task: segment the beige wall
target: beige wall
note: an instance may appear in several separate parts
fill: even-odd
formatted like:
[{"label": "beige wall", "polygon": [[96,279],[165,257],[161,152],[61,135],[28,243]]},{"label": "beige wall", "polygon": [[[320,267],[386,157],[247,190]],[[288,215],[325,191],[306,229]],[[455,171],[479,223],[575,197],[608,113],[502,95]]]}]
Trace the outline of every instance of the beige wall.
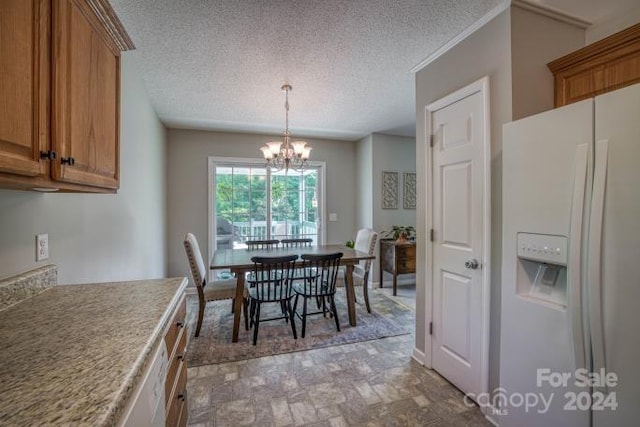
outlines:
[{"label": "beige wall", "polygon": [[584,31],[544,16],[513,7],[499,15],[453,48],[417,73],[416,84],[418,202],[417,223],[418,234],[424,238],[418,240],[417,302],[416,319],[416,350],[425,351],[425,334],[431,303],[425,296],[424,285],[427,275],[424,265],[427,256],[426,247],[426,198],[427,176],[426,151],[428,146],[426,137],[425,110],[427,105],[485,76],[489,76],[490,84],[491,208],[491,279],[489,363],[489,389],[493,390],[499,386],[499,375],[502,233],[502,125],[510,121],[516,114],[521,117],[549,109],[553,107],[553,84],[545,63],[582,46],[584,38]]},{"label": "beige wall", "polygon": [[[357,228],[370,227],[380,232],[391,229],[393,225],[415,225],[415,209],[403,209],[403,172],[415,172],[416,168],[415,155],[415,138],[373,133],[364,138],[356,143],[358,207]],[[398,193],[399,191],[398,209],[382,209],[382,171],[391,171],[398,172],[399,180]]]},{"label": "beige wall", "polygon": [[513,94],[512,104],[513,120],[515,120],[554,108],[553,75],[546,64],[558,58],[583,47],[585,40],[585,30],[517,7],[512,7],[511,14],[512,90]]},{"label": "beige wall", "polygon": [[640,3],[634,7],[616,16],[602,22],[593,25],[588,28],[586,32],[586,44],[590,44],[623,30],[633,25],[640,23]]},{"label": "beige wall", "polygon": [[373,158],[372,135],[369,135],[356,143],[356,158],[357,162],[356,175],[356,185],[358,202],[357,207],[356,229],[365,228],[373,228],[373,183],[372,178]]},{"label": "beige wall", "polygon": [[[207,218],[208,182],[208,156],[249,158],[254,159],[261,157],[260,146],[274,137],[264,135],[172,129],[168,133],[168,161],[167,165],[168,193],[168,269],[170,275],[181,275],[188,276],[188,265],[184,251],[183,239],[186,232],[193,232],[198,240],[204,257],[208,257],[208,229]],[[348,141],[305,139],[312,145],[311,160],[326,162],[326,209],[327,215],[325,219],[327,243],[344,243],[355,234],[357,193],[356,192],[356,143]],[[338,221],[328,222],[328,213],[336,213]]]},{"label": "beige wall", "polygon": [[501,234],[502,146],[502,124],[511,120],[511,80],[510,11],[506,10],[445,54],[418,72],[416,76],[417,151],[418,203],[417,228],[418,233],[417,260],[416,349],[424,352],[427,319],[426,306],[431,307],[431,301],[426,299],[424,288],[427,273],[425,269],[426,251],[426,200],[425,195],[427,180],[426,150],[428,146],[425,131],[425,106],[485,76],[489,76],[490,82],[491,158],[491,208],[492,212],[491,227],[492,261],[490,351],[490,377],[489,386],[491,390],[499,385],[499,331]]},{"label": "beige wall", "polygon": [[[416,209],[403,209],[403,172],[416,172],[415,145],[415,138],[396,136],[374,133],[372,137],[372,174],[371,178],[373,195],[372,199],[373,221],[373,228],[379,232],[390,230],[393,225],[415,225]],[[389,171],[398,172],[398,209],[382,209],[382,171]]]},{"label": "beige wall", "polygon": [[[357,176],[357,189],[359,203],[357,207],[358,216],[356,229],[367,227],[375,229],[379,234],[379,239],[385,237],[383,233],[391,229],[393,225],[415,225],[416,209],[403,209],[403,172],[415,172],[415,138],[374,133],[357,142],[356,153],[358,167]],[[391,171],[398,172],[399,181],[398,186],[398,209],[382,209],[382,171]],[[370,280],[375,283],[379,283],[379,264],[377,258],[371,266]],[[376,244],[374,251],[378,255],[380,245]]]},{"label": "beige wall", "polygon": [[[166,256],[165,205],[165,130],[150,105],[144,85],[133,62],[132,53],[125,53],[122,58],[121,101],[121,188],[116,195],[64,194],[47,194],[0,190],[0,278],[50,263],[58,265],[58,282],[63,284],[165,277]],[[50,259],[35,263],[35,234],[49,233]]]}]

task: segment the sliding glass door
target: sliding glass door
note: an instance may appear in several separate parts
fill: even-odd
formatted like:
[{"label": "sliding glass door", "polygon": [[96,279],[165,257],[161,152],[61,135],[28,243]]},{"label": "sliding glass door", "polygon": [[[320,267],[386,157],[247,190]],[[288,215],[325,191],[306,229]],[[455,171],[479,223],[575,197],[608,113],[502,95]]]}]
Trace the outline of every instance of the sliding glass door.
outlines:
[{"label": "sliding glass door", "polygon": [[281,171],[270,174],[271,202],[270,218],[271,222],[271,237],[276,239],[291,238],[312,238],[317,244],[318,230],[318,170],[311,168],[301,172]]},{"label": "sliding glass door", "polygon": [[321,243],[323,164],[312,165],[303,171],[272,171],[264,167],[263,163],[236,159],[210,158],[210,200],[212,205],[210,221],[211,241],[217,249],[226,248],[244,248],[246,240],[297,238],[312,238],[315,243]]}]

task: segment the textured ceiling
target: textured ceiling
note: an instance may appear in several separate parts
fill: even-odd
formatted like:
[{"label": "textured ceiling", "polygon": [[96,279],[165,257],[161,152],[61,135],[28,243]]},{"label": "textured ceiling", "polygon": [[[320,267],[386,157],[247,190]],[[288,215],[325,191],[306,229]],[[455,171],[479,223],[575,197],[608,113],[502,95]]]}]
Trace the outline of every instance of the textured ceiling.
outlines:
[{"label": "textured ceiling", "polygon": [[[153,105],[162,121],[169,127],[269,133],[281,133],[284,127],[284,96],[279,87],[285,82],[294,86],[290,98],[290,128],[294,136],[357,139],[374,132],[411,136],[415,133],[414,77],[409,70],[504,0],[497,0],[229,0],[110,0],[113,6],[137,47],[132,53],[142,73]],[[568,4],[572,0],[554,0]]]}]

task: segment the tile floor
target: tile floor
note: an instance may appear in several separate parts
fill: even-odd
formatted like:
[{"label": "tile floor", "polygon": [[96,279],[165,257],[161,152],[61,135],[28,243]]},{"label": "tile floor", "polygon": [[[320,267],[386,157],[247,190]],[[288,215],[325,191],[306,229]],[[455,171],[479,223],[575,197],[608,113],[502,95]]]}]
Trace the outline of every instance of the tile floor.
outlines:
[{"label": "tile floor", "polygon": [[188,369],[189,422],[191,426],[385,426],[490,426],[478,408],[465,406],[462,393],[433,371],[426,369],[410,358],[415,338],[410,334],[390,338],[234,362],[196,367]]},{"label": "tile floor", "polygon": [[414,311],[415,311],[416,300],[416,290],[415,283],[411,284],[399,284],[397,288],[397,294],[395,297],[391,294],[393,293],[392,286],[387,286],[380,289],[376,289],[377,291],[382,293],[389,298],[394,301]]}]

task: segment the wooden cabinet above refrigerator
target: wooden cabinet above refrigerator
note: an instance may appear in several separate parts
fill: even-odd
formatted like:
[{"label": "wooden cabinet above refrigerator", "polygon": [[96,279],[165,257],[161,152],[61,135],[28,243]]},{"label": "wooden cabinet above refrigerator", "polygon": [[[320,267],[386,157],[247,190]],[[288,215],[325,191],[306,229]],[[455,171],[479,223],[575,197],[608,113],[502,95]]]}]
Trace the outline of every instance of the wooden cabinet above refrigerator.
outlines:
[{"label": "wooden cabinet above refrigerator", "polygon": [[565,105],[640,82],[640,22],[626,29],[553,61],[547,65],[554,75],[555,107],[559,107]]}]

